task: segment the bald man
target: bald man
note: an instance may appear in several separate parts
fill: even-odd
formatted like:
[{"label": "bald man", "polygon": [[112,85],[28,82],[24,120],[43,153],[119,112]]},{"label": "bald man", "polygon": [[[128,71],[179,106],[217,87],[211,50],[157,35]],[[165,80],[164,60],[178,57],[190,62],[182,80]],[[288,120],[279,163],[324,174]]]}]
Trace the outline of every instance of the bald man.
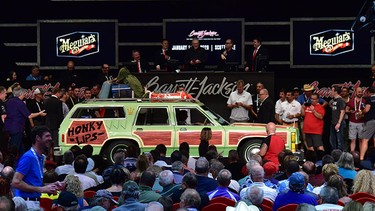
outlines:
[{"label": "bald man", "polygon": [[285,144],[284,140],[280,137],[276,135],[276,126],[273,122],[269,122],[266,126],[267,137],[263,140],[259,153],[259,155],[263,157],[263,160],[268,160],[273,162],[278,165],[279,165],[278,156],[279,153],[284,150],[285,146]]}]

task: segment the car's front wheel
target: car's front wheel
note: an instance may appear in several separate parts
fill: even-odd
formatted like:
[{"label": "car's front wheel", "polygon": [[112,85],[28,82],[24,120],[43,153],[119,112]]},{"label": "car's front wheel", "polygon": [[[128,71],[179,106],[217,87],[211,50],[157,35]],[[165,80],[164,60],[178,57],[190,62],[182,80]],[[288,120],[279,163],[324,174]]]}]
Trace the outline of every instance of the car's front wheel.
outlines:
[{"label": "car's front wheel", "polygon": [[238,151],[243,160],[244,160],[247,162],[250,158],[252,154],[255,154],[259,152],[262,141],[262,139],[257,138],[255,139],[250,139],[248,140],[243,144],[239,147]]}]

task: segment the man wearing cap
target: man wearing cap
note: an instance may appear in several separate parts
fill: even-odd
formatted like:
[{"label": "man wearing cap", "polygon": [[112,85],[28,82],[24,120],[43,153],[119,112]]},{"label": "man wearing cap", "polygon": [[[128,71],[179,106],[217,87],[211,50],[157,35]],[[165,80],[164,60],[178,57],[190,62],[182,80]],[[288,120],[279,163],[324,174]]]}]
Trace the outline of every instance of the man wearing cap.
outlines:
[{"label": "man wearing cap", "polygon": [[101,190],[97,190],[95,194],[91,204],[103,207],[105,210],[109,210],[112,206],[119,204],[118,203],[113,197],[112,193],[110,191],[103,189],[99,189]]},{"label": "man wearing cap", "polygon": [[[27,102],[26,104],[28,108],[31,113],[35,113],[45,110],[43,99],[43,94],[39,88],[38,88],[34,90],[33,95],[34,93],[34,98],[28,101]],[[45,123],[45,117],[41,116],[39,116],[32,119],[28,119],[30,120],[31,127],[33,127],[39,125],[44,125]]]},{"label": "man wearing cap", "polygon": [[275,202],[272,210],[276,210],[283,206],[290,204],[298,204],[305,203],[310,204],[316,206],[317,202],[315,198],[311,196],[304,193],[305,184],[305,180],[303,175],[298,172],[294,172],[289,178],[289,191],[285,193],[280,194],[276,197]]},{"label": "man wearing cap", "polygon": [[[72,211],[77,210],[79,209],[78,200],[76,196],[71,192],[67,191],[62,191],[57,199],[53,201],[53,206],[51,207],[57,207],[64,208],[61,210],[68,211]],[[48,209],[47,206],[46,209]],[[59,210],[58,208],[57,210]]]},{"label": "man wearing cap", "polygon": [[[313,92],[315,89],[316,88],[312,86],[309,84],[304,84],[302,89],[303,91],[303,92],[297,99],[297,100],[301,105],[310,106],[311,104],[311,96]],[[305,134],[303,133],[303,129],[304,121],[302,117],[300,120],[299,129],[301,136],[300,134],[300,139],[302,139],[303,140],[306,147],[307,149],[307,146],[305,140]],[[320,97],[319,98],[318,103],[322,105],[323,107],[327,107],[328,105],[328,104],[325,100]],[[302,143],[300,147],[302,148]]]},{"label": "man wearing cap", "polygon": [[124,211],[128,210],[137,211],[144,211],[146,207],[146,204],[140,203],[139,199],[140,195],[140,190],[136,182],[130,180],[125,183],[124,182],[122,193],[122,198],[125,200],[123,204],[117,208],[113,209],[113,211]]}]

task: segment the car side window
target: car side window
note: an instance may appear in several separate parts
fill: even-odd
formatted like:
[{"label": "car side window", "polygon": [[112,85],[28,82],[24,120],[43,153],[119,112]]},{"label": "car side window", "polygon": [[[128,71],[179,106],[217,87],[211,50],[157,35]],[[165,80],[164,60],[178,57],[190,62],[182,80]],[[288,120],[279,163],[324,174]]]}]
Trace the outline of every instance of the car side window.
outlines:
[{"label": "car side window", "polygon": [[175,111],[176,115],[176,119],[177,125],[214,125],[201,111],[196,108],[176,108]]},{"label": "car side window", "polygon": [[80,107],[82,108],[77,108],[75,112],[72,114],[71,118],[81,118],[79,119],[86,118],[125,118],[125,113],[123,108],[121,107]]},{"label": "car side window", "polygon": [[157,108],[143,107],[142,109],[141,107],[137,115],[136,121],[136,125],[169,125],[167,108],[162,108],[164,107]]}]

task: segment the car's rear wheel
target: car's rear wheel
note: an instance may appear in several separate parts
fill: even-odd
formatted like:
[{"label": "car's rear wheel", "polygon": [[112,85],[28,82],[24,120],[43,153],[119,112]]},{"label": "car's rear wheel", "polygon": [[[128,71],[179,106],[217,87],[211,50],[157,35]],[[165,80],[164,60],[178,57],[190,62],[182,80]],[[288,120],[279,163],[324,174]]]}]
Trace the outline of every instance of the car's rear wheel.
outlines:
[{"label": "car's rear wheel", "polygon": [[252,154],[255,154],[259,152],[262,141],[262,139],[258,139],[259,138],[255,139],[251,139],[247,141],[242,145],[240,146],[238,150],[242,159],[246,161],[247,162],[250,158]]},{"label": "car's rear wheel", "polygon": [[120,149],[127,149],[129,145],[133,145],[133,143],[129,141],[125,140],[116,140],[109,144],[107,148],[104,151],[104,155],[107,159],[109,161],[112,163],[114,163],[114,158],[113,158],[116,151]]}]

